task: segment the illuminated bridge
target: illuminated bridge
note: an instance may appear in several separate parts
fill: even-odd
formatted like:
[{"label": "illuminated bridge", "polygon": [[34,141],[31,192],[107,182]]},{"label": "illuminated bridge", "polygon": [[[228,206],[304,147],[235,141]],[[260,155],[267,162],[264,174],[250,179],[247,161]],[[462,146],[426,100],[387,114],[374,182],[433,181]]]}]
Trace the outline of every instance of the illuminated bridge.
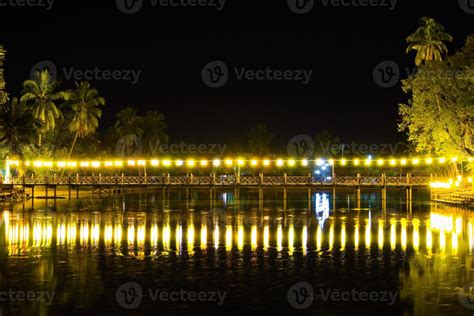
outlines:
[{"label": "illuminated bridge", "polygon": [[[53,189],[55,197],[57,187],[67,188],[71,197],[71,190],[76,190],[78,196],[80,188],[88,187],[101,192],[121,192],[130,188],[140,189],[149,187],[162,188],[182,187],[189,188],[241,188],[297,188],[305,188],[312,189],[344,187],[359,189],[364,187],[381,188],[394,187],[407,188],[426,187],[447,188],[464,185],[466,181],[472,182],[472,178],[454,180],[435,178],[431,176],[412,176],[411,172],[422,174],[416,169],[433,165],[448,166],[462,162],[457,158],[448,158],[372,159],[317,159],[313,160],[301,159],[246,159],[242,158],[224,159],[187,159],[117,160],[49,161],[29,161],[7,160],[4,186],[30,188],[33,198],[35,187],[45,187],[47,196],[48,189]],[[342,176],[336,174],[345,167],[353,167],[354,176]],[[380,172],[378,176],[366,176],[359,173],[374,167]],[[386,172],[395,168],[400,176],[389,176]]]}]

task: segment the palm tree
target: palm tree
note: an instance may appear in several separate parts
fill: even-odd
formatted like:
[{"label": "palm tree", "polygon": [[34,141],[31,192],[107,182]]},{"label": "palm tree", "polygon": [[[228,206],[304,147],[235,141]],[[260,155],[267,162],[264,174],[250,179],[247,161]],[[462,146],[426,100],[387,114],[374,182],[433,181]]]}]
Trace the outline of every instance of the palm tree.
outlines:
[{"label": "palm tree", "polygon": [[6,84],[4,78],[4,74],[3,65],[5,57],[6,52],[1,44],[0,45],[0,105],[5,104],[7,101],[7,93],[5,92],[5,88]]},{"label": "palm tree", "polygon": [[126,107],[116,114],[116,121],[114,127],[117,134],[120,137],[127,135],[132,134],[139,136],[143,136],[143,129],[141,125],[143,118],[137,114],[137,110],[132,107]]},{"label": "palm tree", "polygon": [[115,135],[119,138],[119,144],[121,144],[121,151],[120,155],[124,156],[124,151],[128,148],[132,148],[136,146],[137,137],[141,139],[144,132],[143,125],[143,117],[139,116],[135,108],[131,107],[126,107],[119,112],[116,116],[116,121],[114,127],[114,131]]},{"label": "palm tree", "polygon": [[56,102],[64,100],[67,98],[67,93],[63,91],[56,91],[59,87],[59,82],[52,79],[50,72],[46,69],[42,71],[36,71],[33,80],[26,80],[23,84],[23,88],[21,99],[22,102],[32,102],[31,104],[35,118],[40,119],[43,123],[44,129],[38,134],[38,144],[41,146],[42,135],[54,129],[56,125],[56,121],[62,117],[62,113],[56,105]]},{"label": "palm tree", "polygon": [[66,105],[72,110],[72,116],[71,121],[69,124],[69,131],[75,135],[69,154],[69,159],[71,156],[75,145],[78,138],[83,138],[94,134],[98,128],[99,123],[102,113],[100,106],[105,106],[105,99],[99,96],[99,92],[95,89],[91,88],[90,83],[86,81],[83,81],[79,83],[76,82],[76,89],[73,91],[67,91],[66,97],[67,101]]},{"label": "palm tree", "polygon": [[275,136],[267,130],[266,124],[259,124],[250,130],[248,134],[248,139],[250,150],[253,154],[262,155],[270,153],[270,144]]},{"label": "palm tree", "polygon": [[31,109],[26,106],[25,102],[19,102],[17,98],[13,98],[13,99],[0,108],[0,144],[8,146],[11,153],[16,155],[23,160],[24,158],[22,147],[29,144],[34,143],[39,131],[43,128],[43,124],[40,120],[36,119]]},{"label": "palm tree", "polygon": [[420,25],[417,30],[406,39],[408,44],[407,53],[413,50],[417,52],[415,62],[417,66],[421,65],[423,61],[431,61],[435,60],[440,61],[442,60],[442,54],[449,52],[444,42],[451,42],[454,38],[446,32],[444,26],[440,24],[432,18],[428,17],[424,17],[420,19]]},{"label": "palm tree", "polygon": [[148,146],[149,151],[148,154],[154,154],[159,145],[168,142],[168,135],[164,131],[167,126],[163,115],[156,111],[148,111],[144,117],[141,120],[140,126],[141,126],[143,131],[147,131],[143,135],[143,144]]}]

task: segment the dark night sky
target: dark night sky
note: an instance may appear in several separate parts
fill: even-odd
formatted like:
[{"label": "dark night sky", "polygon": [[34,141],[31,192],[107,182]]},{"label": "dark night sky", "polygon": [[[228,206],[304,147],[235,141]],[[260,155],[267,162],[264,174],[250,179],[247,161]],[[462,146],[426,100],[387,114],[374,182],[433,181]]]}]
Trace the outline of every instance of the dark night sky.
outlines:
[{"label": "dark night sky", "polygon": [[[244,141],[249,128],[263,121],[278,137],[277,142],[283,146],[292,137],[299,134],[314,134],[324,128],[332,130],[345,142],[383,143],[400,141],[404,138],[396,130],[397,104],[406,99],[399,85],[386,89],[377,86],[372,77],[374,66],[385,60],[395,60],[402,69],[413,66],[414,54],[405,55],[405,37],[416,29],[418,18],[427,15],[438,19],[455,38],[455,42],[449,45],[451,51],[461,46],[465,38],[472,30],[474,15],[465,13],[456,0],[446,1],[409,0],[400,1],[392,12],[386,8],[324,7],[319,0],[309,14],[297,15],[290,11],[285,0],[229,1],[221,12],[213,8],[151,7],[148,0],[140,12],[130,15],[121,13],[113,1],[70,1],[55,2],[53,9],[0,7],[1,42],[8,50],[6,69],[8,90],[14,94],[19,93],[22,81],[28,77],[32,66],[40,60],[52,60],[58,68],[99,69],[127,69],[142,70],[138,84],[122,81],[93,80],[93,84],[107,100],[103,126],[109,126],[119,108],[131,105],[143,111],[155,109],[165,114],[171,141],[179,141],[233,144]],[[208,88],[201,80],[201,67],[213,60],[223,60],[230,67],[289,69],[306,69],[314,71],[310,83],[306,86],[293,82],[260,82],[238,81],[232,76],[224,87],[217,89]],[[60,71],[59,77],[68,88],[73,83],[66,80]]]}]

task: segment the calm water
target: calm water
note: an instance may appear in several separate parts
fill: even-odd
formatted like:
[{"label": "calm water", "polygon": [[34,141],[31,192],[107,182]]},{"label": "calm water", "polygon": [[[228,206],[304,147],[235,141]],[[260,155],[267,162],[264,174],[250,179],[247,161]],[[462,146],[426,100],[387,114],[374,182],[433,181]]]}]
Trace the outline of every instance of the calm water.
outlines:
[{"label": "calm water", "polygon": [[414,191],[412,203],[406,203],[406,192],[388,191],[386,202],[381,201],[381,191],[365,192],[358,204],[354,192],[326,192],[313,193],[309,202],[307,192],[289,192],[285,203],[282,192],[265,191],[263,201],[259,201],[257,191],[241,191],[238,199],[233,191],[219,192],[213,198],[207,191],[161,193],[133,194],[100,199],[60,200],[35,200],[33,209],[31,203],[3,206],[0,223],[0,315],[42,315],[87,314],[91,315],[214,314],[236,315],[306,313],[325,315],[369,314],[406,315],[474,315],[474,300],[458,293],[474,278],[472,257],[474,216],[468,211],[429,203],[429,193]]}]

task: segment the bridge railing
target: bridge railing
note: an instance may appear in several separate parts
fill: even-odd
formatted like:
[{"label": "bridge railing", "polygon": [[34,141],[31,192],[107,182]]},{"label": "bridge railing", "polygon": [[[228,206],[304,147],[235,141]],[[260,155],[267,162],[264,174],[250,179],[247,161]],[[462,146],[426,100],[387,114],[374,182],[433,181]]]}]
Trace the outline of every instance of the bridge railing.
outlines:
[{"label": "bridge railing", "polygon": [[[419,177],[401,176],[397,177],[375,176],[337,176],[332,179],[317,180],[309,175],[305,176],[288,176],[285,174],[281,176],[265,176],[261,174],[257,176],[217,175],[213,174],[205,176],[195,176],[191,174],[184,176],[172,176],[168,174],[160,176],[127,176],[123,175],[111,176],[82,176],[78,175],[70,176],[44,176],[13,178],[13,184],[22,185],[166,185],[183,186],[188,185],[207,186],[211,185],[220,186],[232,185],[253,186],[281,186],[285,185],[290,186],[312,185],[362,186],[428,186],[433,179],[429,177]],[[441,179],[437,178],[438,181],[447,181],[447,179]]]}]

